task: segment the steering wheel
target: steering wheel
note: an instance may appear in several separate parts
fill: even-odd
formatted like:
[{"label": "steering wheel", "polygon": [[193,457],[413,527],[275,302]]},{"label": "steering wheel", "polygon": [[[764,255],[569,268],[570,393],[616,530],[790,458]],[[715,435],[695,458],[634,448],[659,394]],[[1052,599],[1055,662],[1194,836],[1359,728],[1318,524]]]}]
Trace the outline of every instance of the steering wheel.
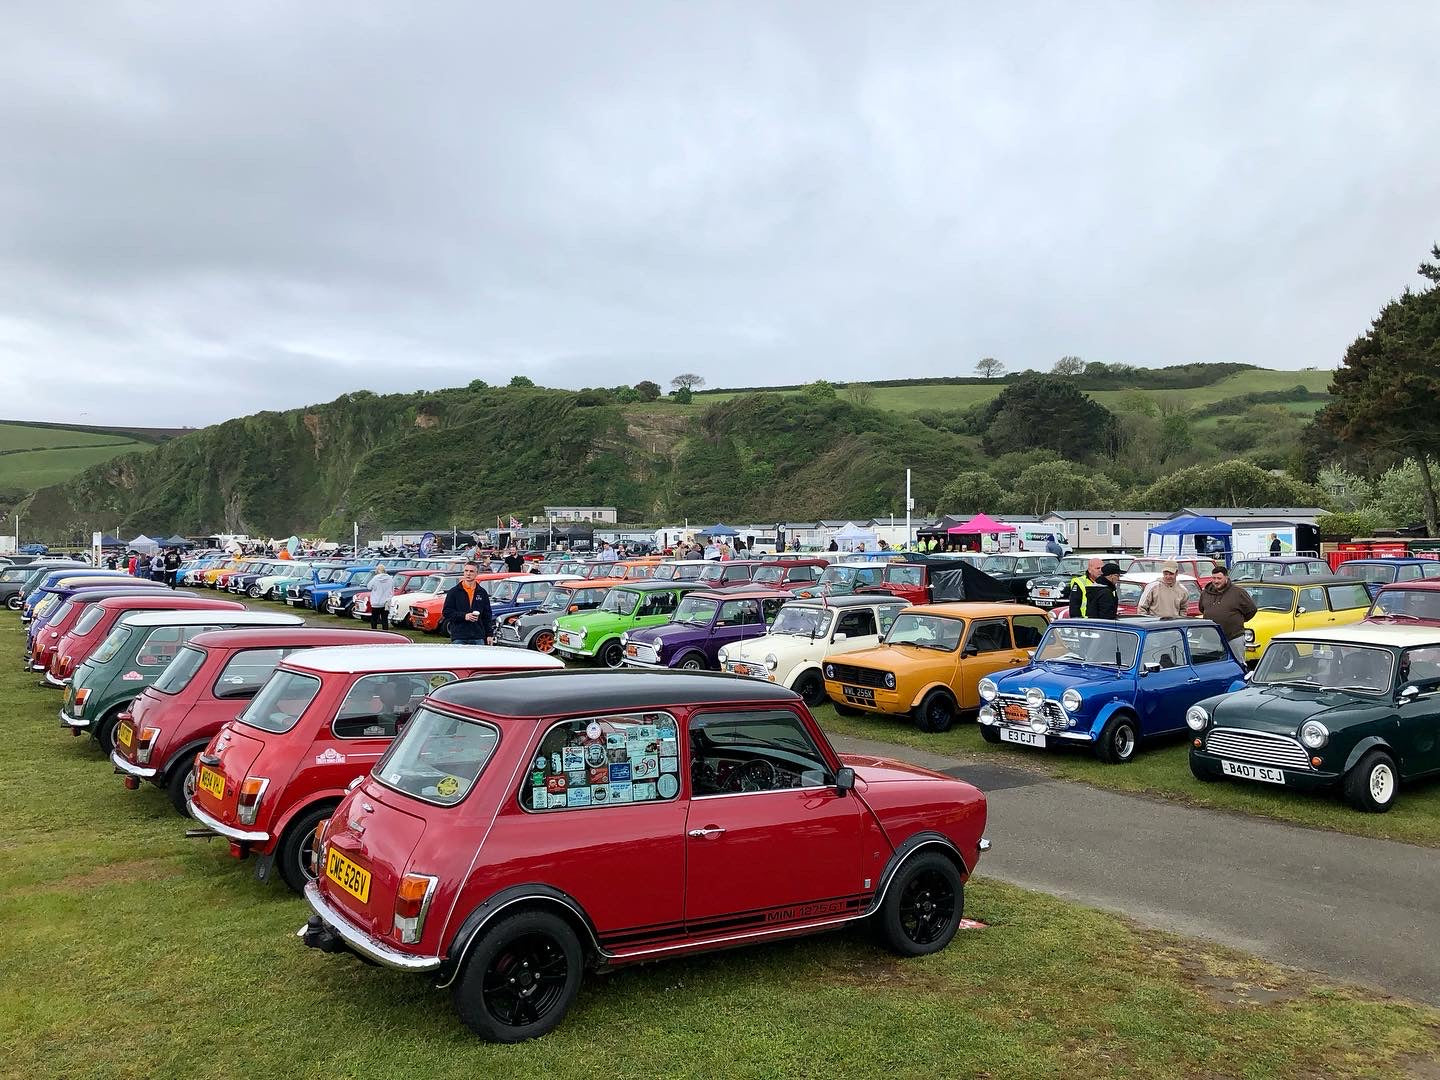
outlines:
[{"label": "steering wheel", "polygon": [[761,758],[755,758],[732,770],[725,779],[724,789],[730,792],[754,792],[771,790],[776,786],[777,774],[772,762]]}]

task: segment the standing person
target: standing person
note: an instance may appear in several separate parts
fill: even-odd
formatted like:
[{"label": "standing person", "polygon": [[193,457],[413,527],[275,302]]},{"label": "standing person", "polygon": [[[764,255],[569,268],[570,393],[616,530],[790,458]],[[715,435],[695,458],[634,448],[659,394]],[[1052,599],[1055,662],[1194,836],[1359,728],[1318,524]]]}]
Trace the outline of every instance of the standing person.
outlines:
[{"label": "standing person", "polygon": [[172,589],[176,589],[177,576],[181,561],[178,549],[172,547],[166,551],[164,562],[166,584]]},{"label": "standing person", "polygon": [[1088,590],[1098,582],[1101,576],[1103,564],[1100,558],[1093,558],[1088,561],[1084,575],[1075,575],[1067,585],[1068,613],[1071,618],[1088,618]]},{"label": "standing person", "polygon": [[119,561],[118,556],[113,551],[105,557],[105,567],[110,570],[114,570],[117,569]]},{"label": "standing person", "polygon": [[710,561],[720,561],[721,557],[721,552],[719,544],[714,537],[711,537],[703,550],[703,559]]},{"label": "standing person", "polygon": [[507,550],[504,559],[507,570],[512,573],[519,573],[523,569],[524,563],[524,559],[513,545]]},{"label": "standing person", "polygon": [[468,560],[464,565],[461,580],[445,594],[441,620],[454,644],[493,644],[493,628],[489,596],[477,581],[478,564]]},{"label": "standing person", "polygon": [[164,578],[164,558],[158,547],[154,554],[150,557],[149,564],[150,575],[151,580],[158,582],[163,582]]},{"label": "standing person", "polygon": [[829,544],[827,550],[831,552],[838,552],[839,548],[838,543],[835,539],[832,539]]},{"label": "standing person", "polygon": [[1098,619],[1118,619],[1118,582],[1121,575],[1121,569],[1117,563],[1107,562],[1102,565],[1099,579],[1089,586],[1085,603],[1088,610],[1087,618]]},{"label": "standing person", "polygon": [[132,576],[136,576],[138,559],[138,552],[131,551],[128,555],[126,563],[126,571]]},{"label": "standing person", "polygon": [[1064,549],[1054,534],[1049,534],[1045,545],[1045,549],[1047,553],[1059,558],[1064,556]]},{"label": "standing person", "polygon": [[613,563],[618,561],[616,553],[612,546],[605,541],[599,541],[599,549],[596,556],[596,562]]},{"label": "standing person", "polygon": [[370,595],[370,607],[369,624],[372,631],[378,628],[389,630],[390,626],[388,610],[388,603],[394,597],[395,580],[382,563],[377,566],[368,583]]},{"label": "standing person", "polygon": [[1202,616],[1216,621],[1237,660],[1243,665],[1245,645],[1245,622],[1254,616],[1258,610],[1254,600],[1246,590],[1232,583],[1225,563],[1215,562],[1211,579],[1201,591],[1200,608]]},{"label": "standing person", "polygon": [[1188,616],[1189,593],[1177,580],[1178,562],[1171,560],[1162,564],[1160,577],[1146,586],[1138,602],[1137,611],[1138,615],[1166,618],[1182,618]]},{"label": "standing person", "polygon": [[1269,553],[1271,557],[1276,557],[1280,555],[1282,551],[1282,544],[1276,533],[1271,533],[1269,540]]}]

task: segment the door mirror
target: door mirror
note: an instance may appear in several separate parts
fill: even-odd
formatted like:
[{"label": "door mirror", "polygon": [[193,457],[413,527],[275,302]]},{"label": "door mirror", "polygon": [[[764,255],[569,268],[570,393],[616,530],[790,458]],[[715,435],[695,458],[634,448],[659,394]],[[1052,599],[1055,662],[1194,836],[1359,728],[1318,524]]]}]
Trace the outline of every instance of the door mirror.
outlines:
[{"label": "door mirror", "polygon": [[855,789],[856,777],[853,768],[843,767],[837,771],[835,779],[835,786],[838,793],[842,795]]},{"label": "door mirror", "polygon": [[1406,703],[1414,700],[1418,698],[1420,694],[1420,688],[1414,683],[1403,685],[1397,695],[1397,700],[1402,703]]},{"label": "door mirror", "polygon": [[972,642],[967,644],[962,651],[962,656],[967,657],[977,656],[979,653],[978,645]]},{"label": "door mirror", "polygon": [[837,642],[845,640],[848,638],[848,634],[842,631],[838,631],[832,636],[832,641]]},{"label": "door mirror", "polygon": [[1153,674],[1161,670],[1161,665],[1157,662],[1149,662],[1142,665],[1141,670],[1141,675]]},{"label": "door mirror", "polygon": [[1253,670],[1248,668],[1243,672],[1242,679],[1245,681],[1250,681],[1253,674]]}]

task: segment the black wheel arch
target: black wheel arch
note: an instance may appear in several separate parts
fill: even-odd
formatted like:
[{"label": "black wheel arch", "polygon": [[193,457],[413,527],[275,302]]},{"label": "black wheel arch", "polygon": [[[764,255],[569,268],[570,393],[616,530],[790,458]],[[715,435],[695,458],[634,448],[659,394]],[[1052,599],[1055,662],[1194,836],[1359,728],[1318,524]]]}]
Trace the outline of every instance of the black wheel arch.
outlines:
[{"label": "black wheel arch", "polygon": [[867,914],[878,911],[883,904],[889,888],[904,865],[917,855],[923,853],[942,854],[954,863],[963,881],[968,880],[969,872],[967,864],[959,849],[950,838],[941,833],[933,831],[924,831],[911,836],[895,849],[882,872]]},{"label": "black wheel arch", "polygon": [[436,976],[436,986],[441,989],[448,988],[463,970],[466,959],[488,924],[503,914],[511,914],[531,909],[547,911],[562,917],[575,932],[589,961],[594,964],[606,957],[593,922],[580,903],[563,891],[541,883],[513,885],[488,898],[469,913],[451,939],[444,961]]},{"label": "black wheel arch", "polygon": [[1342,774],[1347,773],[1359,763],[1367,753],[1373,750],[1383,751],[1395,761],[1398,769],[1402,764],[1401,757],[1389,742],[1381,736],[1371,735],[1359,740],[1349,753],[1341,770]]}]

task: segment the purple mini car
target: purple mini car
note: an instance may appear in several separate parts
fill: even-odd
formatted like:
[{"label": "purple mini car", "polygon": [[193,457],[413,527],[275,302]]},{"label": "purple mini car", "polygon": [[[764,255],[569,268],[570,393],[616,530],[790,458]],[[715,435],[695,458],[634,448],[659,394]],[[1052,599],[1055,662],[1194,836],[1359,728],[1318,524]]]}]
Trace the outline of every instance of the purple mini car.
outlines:
[{"label": "purple mini car", "polygon": [[723,591],[694,591],[683,596],[669,623],[630,631],[622,635],[623,664],[628,667],[697,670],[719,670],[718,652],[723,645],[766,634],[783,603],[793,598],[787,593],[777,593],[774,589],[751,587],[727,589]]}]

